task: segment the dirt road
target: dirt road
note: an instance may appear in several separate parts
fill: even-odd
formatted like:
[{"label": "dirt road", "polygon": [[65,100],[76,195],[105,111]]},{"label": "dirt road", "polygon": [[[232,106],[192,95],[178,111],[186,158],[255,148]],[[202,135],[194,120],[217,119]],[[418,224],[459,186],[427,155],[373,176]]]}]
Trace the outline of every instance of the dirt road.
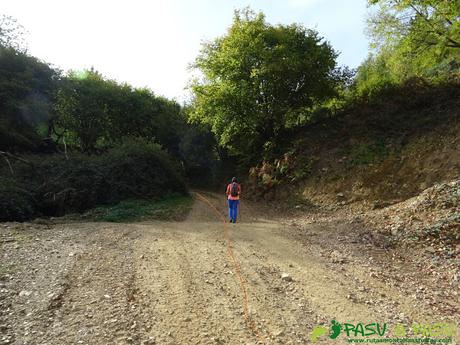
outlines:
[{"label": "dirt road", "polygon": [[[425,288],[425,296],[439,299],[422,298],[409,287],[397,283],[402,276],[418,269],[409,267],[401,268],[391,252],[353,241],[346,235],[354,226],[343,224],[322,223],[310,224],[307,228],[278,220],[270,220],[258,208],[243,203],[241,223],[228,225],[236,267],[229,254],[229,241],[225,236],[223,224],[209,205],[196,198],[192,211],[185,222],[156,222],[129,224],[96,223],[38,224],[1,224],[0,319],[0,344],[290,344],[310,344],[310,331],[321,323],[329,325],[332,319],[342,322],[383,323],[409,325],[414,322],[459,322],[458,300],[443,298],[441,286],[439,291]],[[206,198],[224,213],[225,204],[222,198],[206,193]],[[326,335],[317,340],[319,344],[345,344],[345,336],[331,341]],[[247,293],[248,310],[245,314],[245,289]]]}]

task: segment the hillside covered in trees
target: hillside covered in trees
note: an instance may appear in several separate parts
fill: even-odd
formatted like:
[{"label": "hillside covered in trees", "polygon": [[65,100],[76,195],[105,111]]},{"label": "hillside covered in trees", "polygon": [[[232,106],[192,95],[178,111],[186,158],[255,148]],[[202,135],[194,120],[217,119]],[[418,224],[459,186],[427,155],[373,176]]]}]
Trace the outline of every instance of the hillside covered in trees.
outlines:
[{"label": "hillside covered in trees", "polygon": [[244,9],[235,12],[233,23],[224,35],[204,44],[193,66],[202,76],[190,82],[191,101],[184,105],[154,94],[151,90],[138,88],[106,78],[94,69],[64,72],[28,54],[22,35],[23,28],[13,18],[4,16],[1,21],[0,42],[0,84],[1,220],[24,219],[44,215],[62,215],[69,212],[82,212],[97,205],[112,204],[131,198],[160,198],[172,193],[186,193],[187,185],[214,186],[235,173],[246,177],[255,194],[268,199],[275,198],[277,187],[300,186],[324,167],[324,149],[335,151],[334,160],[346,157],[345,169],[335,171],[343,177],[351,171],[377,163],[404,149],[409,139],[444,124],[457,124],[460,74],[459,6],[456,2],[394,1],[368,1],[374,13],[367,20],[372,49],[367,59],[356,70],[336,64],[338,53],[320,33],[299,24],[273,25],[267,22],[263,14]]},{"label": "hillside covered in trees", "polygon": [[[106,78],[95,70],[73,71],[65,73],[28,54],[21,36],[21,27],[13,18],[3,17],[1,22],[0,61],[0,153],[2,163],[0,167],[0,220],[24,220],[39,216],[61,215],[71,212],[81,212],[98,205],[111,204],[127,199],[160,199],[172,193],[187,194],[185,178],[190,170],[198,174],[212,176],[215,140],[201,125],[187,125],[185,109],[176,102],[156,95],[149,89],[139,89]],[[201,183],[211,182],[211,178],[201,178]]]}]

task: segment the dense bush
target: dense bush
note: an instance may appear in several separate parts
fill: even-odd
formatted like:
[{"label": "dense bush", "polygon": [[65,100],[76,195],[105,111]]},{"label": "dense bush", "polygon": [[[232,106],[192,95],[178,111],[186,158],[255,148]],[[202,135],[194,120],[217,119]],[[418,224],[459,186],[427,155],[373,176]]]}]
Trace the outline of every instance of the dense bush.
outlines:
[{"label": "dense bush", "polygon": [[28,219],[32,217],[36,208],[36,204],[32,193],[19,186],[16,181],[10,178],[2,178],[0,181],[0,221],[19,220],[19,221]]},{"label": "dense bush", "polygon": [[0,220],[24,220],[40,215],[61,215],[71,212],[80,212],[98,205],[116,203],[125,199],[132,198],[159,199],[173,192],[186,194],[186,189],[180,166],[171,160],[159,145],[148,143],[144,141],[136,140],[127,142],[110,150],[102,155],[73,155],[68,159],[63,155],[47,155],[26,157],[30,164],[19,161],[13,162],[12,167],[15,174],[11,177],[5,177],[12,174],[6,164],[2,167],[0,177]]}]

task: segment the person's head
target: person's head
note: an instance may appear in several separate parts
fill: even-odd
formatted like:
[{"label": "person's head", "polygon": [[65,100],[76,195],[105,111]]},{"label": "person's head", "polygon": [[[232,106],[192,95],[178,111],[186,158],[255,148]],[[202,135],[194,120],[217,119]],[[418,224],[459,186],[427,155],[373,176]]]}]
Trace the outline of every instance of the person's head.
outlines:
[{"label": "person's head", "polygon": [[232,181],[231,179],[232,183],[234,182],[238,182],[237,181],[236,177],[232,177]]}]

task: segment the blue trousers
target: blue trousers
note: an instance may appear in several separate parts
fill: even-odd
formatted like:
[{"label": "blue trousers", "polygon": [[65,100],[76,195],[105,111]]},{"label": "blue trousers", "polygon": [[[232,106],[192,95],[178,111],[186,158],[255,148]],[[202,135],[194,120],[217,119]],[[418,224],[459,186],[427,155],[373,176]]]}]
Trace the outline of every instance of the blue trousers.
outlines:
[{"label": "blue trousers", "polygon": [[240,201],[238,200],[228,200],[229,210],[229,217],[233,223],[235,223],[237,218],[238,206]]}]

